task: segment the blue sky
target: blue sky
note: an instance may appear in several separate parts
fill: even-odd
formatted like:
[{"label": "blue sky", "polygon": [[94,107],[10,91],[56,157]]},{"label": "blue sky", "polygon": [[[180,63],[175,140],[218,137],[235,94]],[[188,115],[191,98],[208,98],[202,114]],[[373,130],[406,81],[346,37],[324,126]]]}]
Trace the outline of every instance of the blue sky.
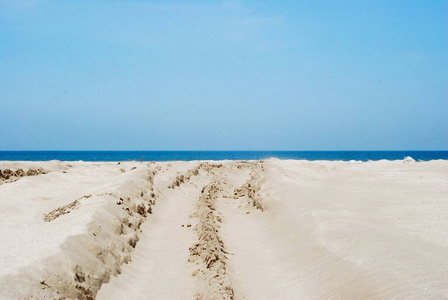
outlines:
[{"label": "blue sky", "polygon": [[413,150],[448,150],[448,1],[132,1],[92,1],[0,0],[0,150]]}]

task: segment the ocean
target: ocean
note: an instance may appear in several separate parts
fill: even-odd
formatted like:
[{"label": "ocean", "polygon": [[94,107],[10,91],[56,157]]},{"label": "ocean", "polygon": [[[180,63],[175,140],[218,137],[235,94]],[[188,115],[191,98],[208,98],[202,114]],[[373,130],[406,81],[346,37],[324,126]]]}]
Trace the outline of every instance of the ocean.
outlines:
[{"label": "ocean", "polygon": [[355,160],[363,161],[384,159],[389,160],[401,160],[408,156],[418,161],[424,161],[440,159],[448,160],[448,151],[0,151],[0,161],[47,161],[51,160],[70,161],[123,161],[134,160],[139,161],[143,158],[146,161],[172,161],[179,160],[183,161],[202,160],[254,160],[270,158],[306,160],[340,160],[344,161]]}]

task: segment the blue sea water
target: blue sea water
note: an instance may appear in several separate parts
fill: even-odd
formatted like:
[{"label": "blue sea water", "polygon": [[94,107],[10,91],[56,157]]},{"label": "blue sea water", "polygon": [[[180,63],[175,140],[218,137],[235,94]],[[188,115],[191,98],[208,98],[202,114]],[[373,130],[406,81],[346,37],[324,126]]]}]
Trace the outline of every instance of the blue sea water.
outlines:
[{"label": "blue sea water", "polygon": [[416,160],[429,161],[427,160],[443,159],[448,160],[448,151],[0,151],[0,160],[17,161],[47,161],[51,160],[70,161],[122,161],[133,160],[140,161],[142,157],[147,161],[169,161],[180,160],[184,161],[199,160],[254,160],[270,158],[306,160],[340,160],[344,161],[355,160],[365,161],[370,160],[379,160],[383,159],[392,160],[400,160],[409,155]]}]

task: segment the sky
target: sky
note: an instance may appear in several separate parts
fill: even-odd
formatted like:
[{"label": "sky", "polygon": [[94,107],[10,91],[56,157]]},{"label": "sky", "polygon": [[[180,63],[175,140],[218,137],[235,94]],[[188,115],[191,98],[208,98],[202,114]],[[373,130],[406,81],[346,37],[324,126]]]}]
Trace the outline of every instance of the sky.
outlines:
[{"label": "sky", "polygon": [[113,0],[101,1],[73,0],[0,0],[0,150],[448,150],[448,1],[377,0],[373,1],[175,1]]}]

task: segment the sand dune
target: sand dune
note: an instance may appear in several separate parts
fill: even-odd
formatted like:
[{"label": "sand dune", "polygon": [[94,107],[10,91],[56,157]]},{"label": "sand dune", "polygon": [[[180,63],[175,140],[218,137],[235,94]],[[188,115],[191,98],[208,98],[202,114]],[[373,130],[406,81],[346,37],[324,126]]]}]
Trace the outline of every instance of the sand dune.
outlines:
[{"label": "sand dune", "polygon": [[355,162],[303,161],[269,159],[262,161],[210,161],[154,163],[127,162],[115,163],[60,162],[0,162],[3,177],[0,187],[0,299],[30,298],[43,299],[267,299],[448,298],[448,161],[415,162],[409,159],[402,161]]}]

